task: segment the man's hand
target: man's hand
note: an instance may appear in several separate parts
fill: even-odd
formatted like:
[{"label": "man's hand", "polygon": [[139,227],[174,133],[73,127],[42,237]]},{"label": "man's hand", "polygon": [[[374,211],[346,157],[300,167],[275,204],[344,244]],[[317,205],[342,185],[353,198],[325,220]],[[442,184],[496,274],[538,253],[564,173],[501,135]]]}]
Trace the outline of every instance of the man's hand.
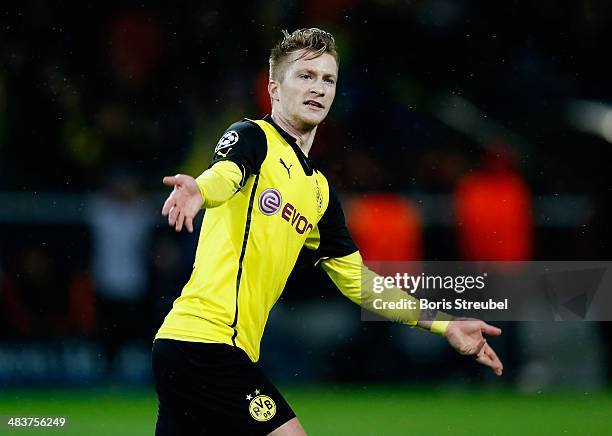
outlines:
[{"label": "man's hand", "polygon": [[164,185],[175,187],[165,202],[162,209],[162,215],[168,217],[168,222],[170,226],[174,226],[176,231],[180,232],[184,225],[190,233],[193,232],[193,220],[199,211],[203,202],[202,195],[194,178],[186,175],[177,174],[176,176],[168,176],[163,178]]},{"label": "man's hand", "polygon": [[476,361],[486,366],[490,367],[497,376],[502,376],[503,365],[495,352],[483,336],[483,333],[492,336],[500,336],[502,332],[499,328],[490,325],[480,320],[465,318],[463,319],[459,318],[449,323],[445,335],[450,345],[462,355],[473,356]]}]

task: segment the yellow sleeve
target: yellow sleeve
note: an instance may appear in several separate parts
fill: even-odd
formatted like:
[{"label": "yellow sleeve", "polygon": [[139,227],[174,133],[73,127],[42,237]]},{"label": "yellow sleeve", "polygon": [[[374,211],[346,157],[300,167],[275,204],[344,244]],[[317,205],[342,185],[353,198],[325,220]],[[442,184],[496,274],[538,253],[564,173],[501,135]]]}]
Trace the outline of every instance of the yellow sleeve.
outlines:
[{"label": "yellow sleeve", "polygon": [[[406,292],[398,288],[390,289],[385,289],[383,293],[375,293],[373,289],[374,278],[378,275],[367,268],[363,263],[361,254],[357,251],[349,255],[342,257],[325,259],[320,262],[321,266],[343,294],[355,303],[366,309],[393,321],[413,326],[417,324],[419,317],[418,300]],[[416,301],[416,309],[376,309],[375,300],[380,299],[387,302],[400,302],[406,300]]]},{"label": "yellow sleeve", "polygon": [[231,198],[241,188],[242,172],[237,164],[228,160],[224,160],[216,163],[211,167],[202,173],[196,180],[198,186],[202,195],[203,201],[202,208],[212,208],[220,206]]}]

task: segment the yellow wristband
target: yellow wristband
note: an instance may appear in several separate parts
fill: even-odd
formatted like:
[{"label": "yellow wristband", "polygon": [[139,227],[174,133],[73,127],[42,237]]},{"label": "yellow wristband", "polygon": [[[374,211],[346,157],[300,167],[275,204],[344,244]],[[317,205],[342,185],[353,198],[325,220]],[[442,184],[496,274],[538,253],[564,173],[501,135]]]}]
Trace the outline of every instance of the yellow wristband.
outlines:
[{"label": "yellow wristband", "polygon": [[433,321],[431,325],[430,332],[438,334],[444,336],[445,333],[451,321]]}]

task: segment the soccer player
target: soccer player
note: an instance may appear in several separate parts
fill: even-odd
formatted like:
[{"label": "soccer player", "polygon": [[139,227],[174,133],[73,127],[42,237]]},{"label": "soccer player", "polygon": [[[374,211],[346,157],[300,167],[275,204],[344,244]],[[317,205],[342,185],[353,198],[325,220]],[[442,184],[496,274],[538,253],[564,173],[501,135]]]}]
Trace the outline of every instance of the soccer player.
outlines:
[{"label": "soccer player", "polygon": [[[165,177],[163,183],[174,188],[161,210],[176,231],[193,231],[193,219],[202,207],[206,209],[191,277],[157,333],[153,347],[153,367],[159,404],[156,435],[235,434],[301,435],[305,433],[294,413],[277,389],[263,374],[257,364],[261,339],[270,310],[279,297],[302,248],[310,250],[317,264],[325,270],[343,294],[360,305],[369,299],[368,289],[362,289],[362,259],[348,232],[338,196],[323,174],[314,167],[308,157],[318,125],[325,119],[334,99],[338,77],[338,57],[333,36],[314,27],[287,34],[271,51],[268,89],[272,102],[272,113],[262,119],[237,121],[227,129],[217,144],[211,166],[196,179],[186,175]],[[482,334],[501,335],[501,330],[478,320],[429,321],[419,317],[419,310],[390,314],[393,320],[441,334],[462,354],[469,355],[501,376],[502,364]]]}]

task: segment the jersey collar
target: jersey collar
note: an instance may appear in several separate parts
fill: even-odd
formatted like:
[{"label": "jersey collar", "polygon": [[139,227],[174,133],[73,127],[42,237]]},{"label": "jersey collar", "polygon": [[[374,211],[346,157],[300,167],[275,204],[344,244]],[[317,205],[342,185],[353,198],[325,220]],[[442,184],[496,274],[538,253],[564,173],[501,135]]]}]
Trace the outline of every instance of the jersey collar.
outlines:
[{"label": "jersey collar", "polygon": [[312,175],[314,167],[313,168],[312,161],[308,157],[301,149],[297,144],[297,140],[291,135],[275,123],[270,114],[267,114],[263,119],[275,129],[291,147],[295,153],[306,175],[308,176]]}]

